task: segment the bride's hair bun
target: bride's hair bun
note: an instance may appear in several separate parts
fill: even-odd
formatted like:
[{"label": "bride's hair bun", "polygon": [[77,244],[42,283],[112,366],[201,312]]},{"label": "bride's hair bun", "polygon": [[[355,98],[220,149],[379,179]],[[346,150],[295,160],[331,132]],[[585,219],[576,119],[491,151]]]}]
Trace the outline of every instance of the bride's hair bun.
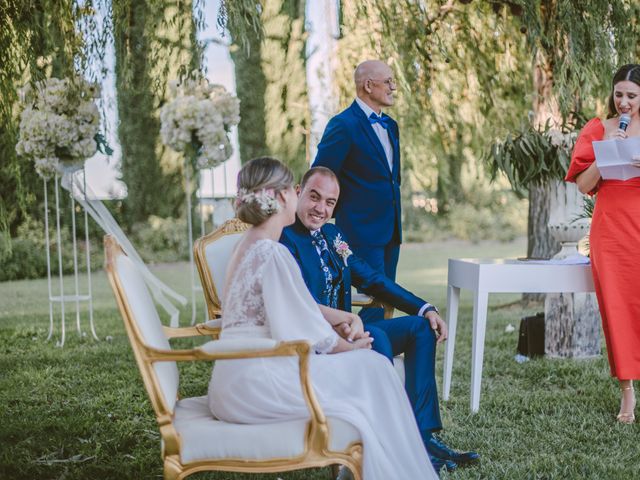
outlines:
[{"label": "bride's hair bun", "polygon": [[280,206],[277,197],[278,192],[293,186],[293,175],[289,168],[277,159],[270,157],[260,157],[251,160],[244,165],[240,171],[237,178],[238,195],[235,204],[236,215],[241,221],[253,225],[258,225],[262,223],[279,210]]}]

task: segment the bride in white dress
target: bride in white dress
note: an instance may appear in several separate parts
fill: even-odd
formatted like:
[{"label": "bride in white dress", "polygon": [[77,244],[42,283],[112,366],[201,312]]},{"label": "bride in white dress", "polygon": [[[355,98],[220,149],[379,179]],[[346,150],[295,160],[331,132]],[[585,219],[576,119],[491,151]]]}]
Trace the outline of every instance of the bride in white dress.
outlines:
[{"label": "bride in white dress", "polygon": [[[311,356],[309,364],[310,377],[317,397],[326,415],[339,418],[354,425],[360,432],[363,445],[363,479],[368,480],[404,479],[409,480],[438,478],[429,460],[403,386],[391,365],[386,358],[370,350],[371,340],[366,333],[359,332],[353,344],[340,337],[323,316],[305,285],[298,266],[286,248],[278,242],[283,227],[294,222],[297,199],[293,186],[293,176],[285,166],[275,159],[261,158],[248,162],[239,173],[236,208],[239,219],[253,225],[238,244],[229,263],[223,301],[222,338],[271,338],[279,341],[308,340],[317,354]],[[292,357],[219,361],[215,363],[209,388],[209,405],[214,415],[223,420],[236,423],[265,423],[281,420],[308,418],[308,412],[299,383],[297,359]]]}]

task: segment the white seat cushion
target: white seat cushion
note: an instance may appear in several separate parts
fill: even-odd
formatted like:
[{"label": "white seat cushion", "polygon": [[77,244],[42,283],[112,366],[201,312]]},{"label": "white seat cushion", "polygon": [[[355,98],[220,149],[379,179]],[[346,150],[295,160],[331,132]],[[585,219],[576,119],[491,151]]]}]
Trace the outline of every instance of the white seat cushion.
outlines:
[{"label": "white seat cushion", "polygon": [[[182,399],[176,403],[174,425],[181,437],[182,442],[181,461],[187,463],[209,459],[236,458],[258,460],[293,457],[301,454],[304,450],[304,437],[308,420],[296,420],[267,424],[255,424],[251,425],[233,424],[216,420],[209,409],[207,396]],[[361,441],[358,430],[349,423],[333,418],[327,418],[331,435],[329,446],[332,451],[343,451],[352,443]]]}]

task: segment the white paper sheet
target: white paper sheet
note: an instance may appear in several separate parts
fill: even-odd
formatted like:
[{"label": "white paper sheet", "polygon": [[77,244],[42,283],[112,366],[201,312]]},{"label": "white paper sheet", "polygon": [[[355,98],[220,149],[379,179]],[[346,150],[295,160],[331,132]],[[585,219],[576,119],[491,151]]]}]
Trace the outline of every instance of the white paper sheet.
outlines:
[{"label": "white paper sheet", "polygon": [[583,265],[590,264],[590,258],[586,256],[577,253],[563,258],[557,259],[554,258],[546,260],[536,259],[518,259],[518,262],[521,262],[531,264],[558,265]]},{"label": "white paper sheet", "polygon": [[603,179],[611,179],[626,180],[640,176],[640,168],[633,166],[631,162],[633,156],[640,156],[640,137],[635,137],[622,140],[613,140],[595,141],[592,143],[596,157],[596,163]]}]

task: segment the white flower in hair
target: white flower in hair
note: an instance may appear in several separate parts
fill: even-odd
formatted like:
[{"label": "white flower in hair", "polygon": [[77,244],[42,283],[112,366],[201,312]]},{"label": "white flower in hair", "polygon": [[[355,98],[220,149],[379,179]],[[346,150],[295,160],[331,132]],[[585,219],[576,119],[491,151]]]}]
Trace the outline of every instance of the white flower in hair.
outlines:
[{"label": "white flower in hair", "polygon": [[241,187],[238,191],[238,203],[244,203],[257,202],[262,212],[269,215],[276,213],[280,211],[280,205],[276,198],[275,189],[262,189],[258,191],[249,191]]}]

